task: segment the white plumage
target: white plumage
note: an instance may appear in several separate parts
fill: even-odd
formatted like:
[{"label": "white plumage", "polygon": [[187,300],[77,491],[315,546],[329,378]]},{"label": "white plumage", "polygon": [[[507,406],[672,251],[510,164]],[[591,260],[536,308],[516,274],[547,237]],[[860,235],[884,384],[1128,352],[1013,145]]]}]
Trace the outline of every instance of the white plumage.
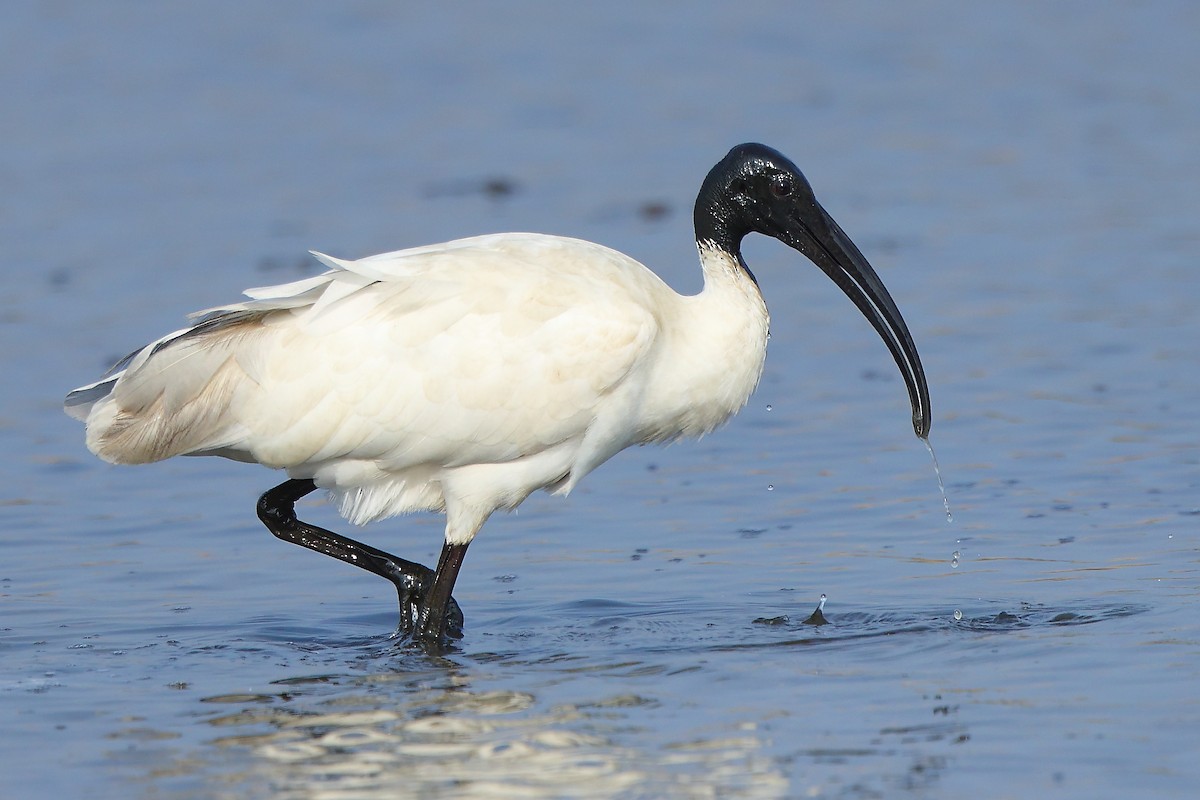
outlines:
[{"label": "white plumage", "polygon": [[287,470],[292,478],[310,478],[333,494],[344,517],[359,524],[415,510],[447,511],[447,541],[469,542],[493,509],[514,507],[539,487],[565,493],[597,465],[631,444],[698,435],[714,429],[745,403],[761,372],[768,324],[766,308],[755,284],[730,256],[710,247],[701,249],[706,288],[697,296],[680,296],[639,263],[613,250],[581,240],[533,234],[499,234],[345,261],[314,253],[330,270],[315,278],[246,291],[249,300],[196,313],[201,323],[150,344],[103,382],[111,391],[70,411],[87,422],[88,448],[113,463],[146,463],[177,455],[218,455]]},{"label": "white plumage", "polygon": [[[753,231],[775,237],[804,254],[838,284],[881,335],[901,370],[912,402],[914,431],[923,438],[929,432],[929,395],[919,357],[900,312],[862,254],[816,200],[805,178],[787,158],[761,144],[738,145],[708,173],[697,199],[694,222],[705,286],[697,296],[680,296],[640,263],[611,249],[577,239],[522,233],[483,236],[346,261],[314,253],[330,269],[317,277],[247,291],[248,300],[197,313],[193,326],[167,335],[126,357],[103,378],[67,395],[67,412],[87,423],[87,447],[110,463],[147,463],[178,455],[216,455],[286,470],[290,479],[261,496],[257,514],[274,535],[371,571],[394,582],[400,597],[403,628],[435,647],[461,627],[461,614],[450,595],[467,546],[494,510],[515,507],[537,488],[565,494],[598,465],[630,445],[705,434],[743,407],[762,373],[768,330],[767,307],[739,251],[742,238]],[[343,517],[360,524],[414,510],[443,511],[447,518],[444,547],[436,571],[296,519],[293,503],[318,486],[331,492]]]}]

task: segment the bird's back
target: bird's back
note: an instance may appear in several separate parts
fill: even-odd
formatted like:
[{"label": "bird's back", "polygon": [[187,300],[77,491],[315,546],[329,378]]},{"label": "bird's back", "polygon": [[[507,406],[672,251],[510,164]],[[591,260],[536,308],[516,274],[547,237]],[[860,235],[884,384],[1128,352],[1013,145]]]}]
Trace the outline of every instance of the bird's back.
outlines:
[{"label": "bird's back", "polygon": [[445,482],[489,468],[508,468],[512,478],[492,475],[480,485],[502,484],[514,506],[531,490],[565,480],[580,466],[584,473],[629,443],[635,420],[614,423],[638,399],[629,379],[654,349],[662,311],[679,298],[651,272],[622,254],[589,242],[531,234],[504,234],[344,261],[318,256],[332,268],[322,276],[246,292],[251,300],[206,311],[195,326],[159,339],[126,359],[113,374],[68,396],[69,411],[88,422],[88,446],[101,457],[117,463],[142,463],[179,455],[217,455],[287,469],[293,477],[312,477],[342,497],[343,513],[359,522],[416,508],[442,508]]}]

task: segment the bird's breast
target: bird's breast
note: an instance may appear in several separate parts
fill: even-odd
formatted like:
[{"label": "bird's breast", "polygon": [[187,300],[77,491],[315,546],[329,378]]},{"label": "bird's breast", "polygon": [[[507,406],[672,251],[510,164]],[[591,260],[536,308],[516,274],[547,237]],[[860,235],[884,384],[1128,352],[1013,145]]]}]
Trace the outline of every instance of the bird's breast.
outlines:
[{"label": "bird's breast", "polygon": [[646,442],[704,435],[718,427],[744,406],[760,379],[765,361],[769,324],[767,309],[757,288],[750,280],[740,284],[706,289],[701,294],[683,299],[678,317],[664,326],[663,345],[657,353],[654,378],[650,383],[644,406],[643,437]]}]

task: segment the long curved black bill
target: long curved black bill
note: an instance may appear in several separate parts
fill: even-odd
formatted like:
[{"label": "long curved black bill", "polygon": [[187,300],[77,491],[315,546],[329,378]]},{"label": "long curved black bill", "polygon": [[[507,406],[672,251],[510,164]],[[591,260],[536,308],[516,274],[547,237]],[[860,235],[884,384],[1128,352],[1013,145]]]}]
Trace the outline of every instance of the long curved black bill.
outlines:
[{"label": "long curved black bill", "polygon": [[802,252],[828,275],[854,303],[883,339],[901,371],[907,387],[912,407],[912,423],[916,435],[922,439],[928,439],[931,423],[930,399],[925,375],[915,344],[901,314],[885,286],[857,247],[828,213],[816,201],[803,217],[794,219],[795,227],[789,231],[789,244]]}]

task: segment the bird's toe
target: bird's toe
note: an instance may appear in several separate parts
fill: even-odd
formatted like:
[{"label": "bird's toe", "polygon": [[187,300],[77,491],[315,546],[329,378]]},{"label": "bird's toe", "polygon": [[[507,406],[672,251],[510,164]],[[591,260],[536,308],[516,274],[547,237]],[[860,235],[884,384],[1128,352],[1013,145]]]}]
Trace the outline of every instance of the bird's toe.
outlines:
[{"label": "bird's toe", "polygon": [[[431,614],[436,614],[437,610],[429,608],[426,601],[427,593],[427,586],[423,580],[420,585],[408,586],[397,584],[399,595],[399,631],[404,637],[424,643],[431,642],[443,647],[448,640],[457,640],[463,637],[465,618],[460,606],[453,597],[449,599],[442,616],[443,620],[441,625],[431,624]],[[440,626],[440,632],[433,629]]]}]

